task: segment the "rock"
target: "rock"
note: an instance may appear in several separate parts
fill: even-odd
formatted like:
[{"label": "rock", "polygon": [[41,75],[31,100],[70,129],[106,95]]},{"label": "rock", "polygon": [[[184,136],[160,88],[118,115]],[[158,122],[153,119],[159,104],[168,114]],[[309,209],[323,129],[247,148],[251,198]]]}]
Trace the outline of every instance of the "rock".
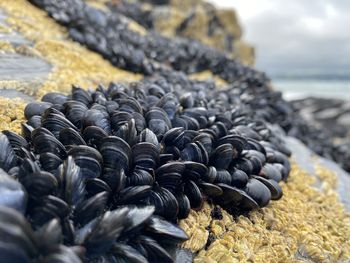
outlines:
[{"label": "rock", "polygon": [[146,4],[136,4],[131,1],[125,0],[123,1],[113,2],[108,6],[114,11],[133,19],[143,26],[148,29],[153,29],[168,37],[180,36],[193,39],[226,52],[235,58],[247,65],[253,65],[255,56],[253,47],[242,40],[242,29],[238,21],[236,13],[233,9],[220,9],[202,0],[185,2],[175,0],[159,5],[158,1],[150,1]]}]

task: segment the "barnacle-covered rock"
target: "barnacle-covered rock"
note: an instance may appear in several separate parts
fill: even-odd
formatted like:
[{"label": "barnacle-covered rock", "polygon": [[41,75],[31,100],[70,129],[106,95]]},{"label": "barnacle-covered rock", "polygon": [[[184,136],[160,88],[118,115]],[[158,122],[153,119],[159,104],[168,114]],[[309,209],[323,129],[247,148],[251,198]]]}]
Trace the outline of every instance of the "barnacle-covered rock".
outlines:
[{"label": "barnacle-covered rock", "polygon": [[[53,104],[49,110],[28,111],[29,120],[24,120],[24,102],[1,100],[0,115],[2,129],[20,132],[22,122],[22,136],[5,130],[2,136],[3,148],[13,147],[10,155],[1,155],[2,162],[8,164],[8,158],[15,154],[17,161],[8,166],[7,179],[1,188],[18,198],[1,204],[17,208],[24,216],[1,205],[1,232],[9,239],[0,242],[0,250],[5,260],[25,262],[38,260],[71,262],[90,261],[147,261],[170,262],[179,256],[182,262],[191,261],[190,251],[196,253],[195,261],[263,261],[267,259],[287,261],[303,260],[324,261],[340,261],[349,259],[348,226],[349,218],[334,194],[335,178],[328,170],[317,166],[317,178],[311,177],[289,161],[290,151],[284,142],[285,138],[273,122],[294,135],[309,134],[309,126],[299,118],[277,92],[272,92],[265,76],[229,59],[215,60],[222,57],[220,53],[211,53],[207,61],[216,61],[210,66],[209,75],[217,74],[228,80],[219,84],[205,80],[199,81],[154,63],[157,74],[131,84],[114,83],[108,86],[109,81],[122,78],[126,82],[135,81],[138,77],[113,68],[98,56],[67,39],[67,31],[47,18],[45,14],[23,0],[16,0],[0,3],[10,17],[9,23],[33,41],[33,48],[55,66],[43,87],[34,93],[38,97],[44,95],[41,102],[36,102],[31,105]],[[202,70],[201,65],[184,61],[178,64],[178,58],[168,66],[188,72]],[[88,7],[87,19],[103,27],[105,20],[100,13]],[[134,58],[126,57],[127,63],[149,70],[137,51]],[[193,42],[175,40],[174,48],[191,43],[197,50],[210,50]],[[326,141],[309,139],[319,137],[316,130],[308,137],[310,145],[326,145]],[[170,58],[163,49],[152,59],[162,63]],[[292,144],[293,159],[303,158],[296,145]],[[183,246],[187,249],[174,250],[186,237],[184,230],[190,238]],[[122,19],[131,35],[135,34],[126,20]],[[133,39],[123,39],[119,42],[129,46]],[[102,82],[95,91],[84,89]],[[172,40],[160,38],[160,46]],[[111,62],[125,67],[122,60]],[[140,41],[148,37],[142,31]],[[74,82],[73,95],[68,92]],[[33,22],[28,26],[23,17]],[[80,36],[73,30],[72,37]],[[118,158],[121,167],[114,163]],[[343,193],[348,191],[340,184]],[[182,229],[171,223],[178,223]]]}]

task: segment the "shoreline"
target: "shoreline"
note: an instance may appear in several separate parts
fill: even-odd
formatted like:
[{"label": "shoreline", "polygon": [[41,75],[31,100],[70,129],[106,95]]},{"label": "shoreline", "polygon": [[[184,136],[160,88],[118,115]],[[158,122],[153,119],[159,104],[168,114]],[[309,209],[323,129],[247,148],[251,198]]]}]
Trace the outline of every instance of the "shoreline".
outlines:
[{"label": "shoreline", "polygon": [[301,79],[272,79],[272,83],[275,90],[283,92],[283,97],[288,101],[310,97],[316,97],[334,99],[340,99],[346,101],[350,101],[350,81],[338,80],[330,80],[308,79],[309,80]]}]

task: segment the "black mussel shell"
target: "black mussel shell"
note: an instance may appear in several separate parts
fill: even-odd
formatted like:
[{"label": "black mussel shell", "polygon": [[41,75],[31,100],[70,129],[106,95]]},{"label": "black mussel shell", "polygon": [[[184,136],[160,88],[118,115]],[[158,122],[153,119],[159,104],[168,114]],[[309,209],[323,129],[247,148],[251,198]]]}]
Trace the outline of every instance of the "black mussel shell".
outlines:
[{"label": "black mussel shell", "polygon": [[259,206],[260,207],[264,207],[268,204],[271,199],[271,192],[267,186],[258,180],[253,178],[251,178],[248,182],[245,188],[245,192],[255,200]]}]

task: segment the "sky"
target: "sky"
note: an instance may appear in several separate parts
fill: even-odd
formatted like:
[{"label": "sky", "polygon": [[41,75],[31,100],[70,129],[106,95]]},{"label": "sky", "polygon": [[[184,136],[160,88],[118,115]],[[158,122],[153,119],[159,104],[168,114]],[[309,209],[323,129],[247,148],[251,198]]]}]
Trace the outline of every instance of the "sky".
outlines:
[{"label": "sky", "polygon": [[271,74],[290,72],[319,72],[332,74],[335,73],[350,73],[350,0],[295,0],[291,1],[281,0],[210,0],[218,6],[227,7],[234,7],[237,11],[239,20],[243,28],[244,32],[243,39],[252,44],[256,49],[256,67]]}]

